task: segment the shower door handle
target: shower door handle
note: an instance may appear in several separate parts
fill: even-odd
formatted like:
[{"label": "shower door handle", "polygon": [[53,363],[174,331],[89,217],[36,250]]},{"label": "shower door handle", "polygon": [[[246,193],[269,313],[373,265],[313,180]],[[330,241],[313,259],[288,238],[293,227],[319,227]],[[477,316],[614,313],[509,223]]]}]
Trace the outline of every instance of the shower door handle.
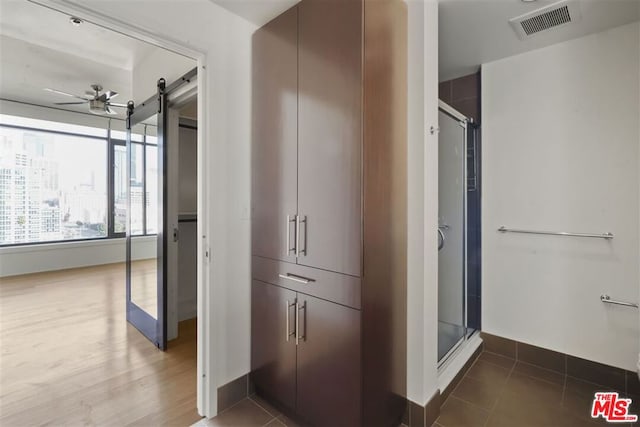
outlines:
[{"label": "shower door handle", "polygon": [[438,251],[442,250],[444,246],[445,242],[445,236],[440,226],[439,228],[438,226],[437,230],[439,237]]}]

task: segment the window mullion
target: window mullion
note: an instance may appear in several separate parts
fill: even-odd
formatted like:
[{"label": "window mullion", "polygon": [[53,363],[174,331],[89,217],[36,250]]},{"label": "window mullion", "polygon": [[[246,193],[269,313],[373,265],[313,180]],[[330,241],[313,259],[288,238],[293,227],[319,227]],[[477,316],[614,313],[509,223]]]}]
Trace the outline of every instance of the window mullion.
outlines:
[{"label": "window mullion", "polygon": [[111,238],[115,236],[115,209],[114,181],[115,175],[114,171],[115,163],[115,145],[111,138],[111,127],[109,123],[107,131],[107,145],[108,149],[107,158],[108,165],[107,170],[107,236]]}]

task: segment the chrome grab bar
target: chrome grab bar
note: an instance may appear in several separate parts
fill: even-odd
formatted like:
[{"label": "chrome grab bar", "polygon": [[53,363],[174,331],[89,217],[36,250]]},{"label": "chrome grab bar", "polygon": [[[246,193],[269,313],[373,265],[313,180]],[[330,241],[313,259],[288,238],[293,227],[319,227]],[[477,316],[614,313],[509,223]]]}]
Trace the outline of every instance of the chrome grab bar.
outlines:
[{"label": "chrome grab bar", "polygon": [[286,275],[284,274],[279,274],[279,278],[285,279],[304,284],[307,284],[311,282],[315,282],[315,280],[313,279],[297,275],[290,273],[286,273]]},{"label": "chrome grab bar", "polygon": [[640,306],[636,303],[625,302],[623,301],[612,300],[610,296],[606,294],[602,294],[600,298],[602,302],[610,304],[618,305],[637,308]]},{"label": "chrome grab bar", "polygon": [[574,237],[599,238],[610,240],[614,238],[613,234],[609,232],[601,234],[580,233],[564,232],[537,231],[530,230],[514,229],[506,228],[505,226],[501,226],[498,230],[500,232],[505,233],[509,232],[514,233],[533,234],[544,235],[567,236]]}]

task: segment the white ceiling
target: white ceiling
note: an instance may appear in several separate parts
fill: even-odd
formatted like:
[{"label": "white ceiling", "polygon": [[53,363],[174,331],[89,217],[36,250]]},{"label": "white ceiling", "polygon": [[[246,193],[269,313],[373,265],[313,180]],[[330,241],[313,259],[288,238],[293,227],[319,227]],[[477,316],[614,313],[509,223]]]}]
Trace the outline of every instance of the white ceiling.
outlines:
[{"label": "white ceiling", "polygon": [[[55,107],[54,103],[80,101],[73,98],[43,90],[45,87],[83,96],[86,91],[91,90],[90,84],[99,83],[107,90],[112,90],[119,93],[113,102],[126,103],[132,96],[130,71],[89,60],[58,50],[52,49],[9,37],[0,34],[0,98],[40,105]],[[56,107],[73,111],[88,112],[87,104]]]},{"label": "white ceiling", "polygon": [[[87,22],[77,27],[70,24],[68,15],[24,0],[0,0],[0,98],[48,106],[58,102],[72,102],[73,98],[44,91],[46,87],[83,96],[93,83],[101,84],[105,89],[120,93],[113,101],[124,104],[133,97],[132,76],[134,68],[144,62],[160,49],[154,46]],[[88,112],[88,105],[57,107],[73,111]]]},{"label": "white ceiling", "polygon": [[558,0],[539,0],[531,2],[524,2],[520,0],[440,0],[439,11],[439,62],[440,82],[476,72],[481,64],[507,57],[601,31],[636,21],[640,18],[640,0],[577,0],[581,9],[582,19],[578,22],[569,24],[534,35],[525,40],[520,40],[508,22],[512,18],[556,2]]},{"label": "white ceiling", "polygon": [[214,3],[247,20],[259,26],[261,26],[265,24],[300,1],[301,0],[209,0]]},{"label": "white ceiling", "polygon": [[83,58],[92,58],[93,61],[124,69],[131,70],[135,63],[151,52],[155,48],[148,44],[90,23],[75,27],[69,23],[69,16],[45,7],[23,0],[0,0],[0,34],[52,49],[59,50]]}]

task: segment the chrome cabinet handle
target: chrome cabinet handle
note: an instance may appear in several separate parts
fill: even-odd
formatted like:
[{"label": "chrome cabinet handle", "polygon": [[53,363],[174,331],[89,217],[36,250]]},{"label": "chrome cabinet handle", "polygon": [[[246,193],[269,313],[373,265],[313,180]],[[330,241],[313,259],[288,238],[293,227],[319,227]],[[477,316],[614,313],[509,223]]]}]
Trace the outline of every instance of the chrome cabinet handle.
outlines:
[{"label": "chrome cabinet handle", "polygon": [[285,279],[304,284],[307,284],[311,282],[315,282],[315,280],[313,279],[300,276],[290,273],[286,273],[286,275],[284,274],[279,274],[279,278]]},{"label": "chrome cabinet handle", "polygon": [[[293,251],[297,254],[297,246],[292,248],[290,246],[291,239],[290,238],[290,224],[297,221],[297,219],[293,219],[292,220],[290,215],[286,215],[286,243],[287,251],[285,255],[288,256]],[[297,218],[297,214],[296,217]]]},{"label": "chrome cabinet handle", "polygon": [[300,230],[300,223],[304,223],[305,236],[304,237],[304,248],[298,252],[305,256],[307,255],[307,225],[308,227],[307,220],[307,216],[304,216],[302,220],[299,216],[298,218],[297,235],[297,240],[298,238],[296,245],[298,246],[299,242]]},{"label": "chrome cabinet handle", "polygon": [[295,229],[296,227],[295,234],[295,256],[299,258],[299,245],[300,225],[300,217],[296,214],[295,221]]},{"label": "chrome cabinet handle", "polygon": [[[296,215],[295,221],[296,223],[296,244],[295,246],[296,250],[295,255],[296,253],[296,257],[299,257],[301,253],[302,254],[306,256],[307,252],[306,247],[306,229],[307,217],[305,216],[301,218],[299,215]],[[305,224],[305,248],[302,250],[300,250],[300,234],[301,236],[300,226],[301,222]]]},{"label": "chrome cabinet handle", "polygon": [[292,335],[296,335],[296,331],[292,332],[290,332],[290,327],[289,329],[290,323],[290,311],[291,307],[296,306],[296,304],[291,304],[289,300],[286,300],[286,342],[289,342]]},{"label": "chrome cabinet handle", "polygon": [[306,300],[302,305],[302,307],[296,300],[296,320],[295,318],[296,326],[295,333],[296,345],[299,345],[299,340],[305,341],[306,339],[306,325],[305,328],[305,335],[301,335],[300,332],[300,326],[299,321],[301,314],[300,316],[300,311],[306,309]]}]

